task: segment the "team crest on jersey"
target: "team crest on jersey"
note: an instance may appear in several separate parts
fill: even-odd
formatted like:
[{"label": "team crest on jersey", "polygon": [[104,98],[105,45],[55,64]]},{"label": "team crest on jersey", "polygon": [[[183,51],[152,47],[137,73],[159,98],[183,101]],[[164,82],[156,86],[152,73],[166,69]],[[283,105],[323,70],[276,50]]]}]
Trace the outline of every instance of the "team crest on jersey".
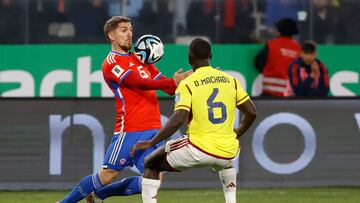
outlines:
[{"label": "team crest on jersey", "polygon": [[124,72],[124,68],[123,70],[119,65],[116,65],[112,70],[111,72],[117,77],[119,78],[122,74]]},{"label": "team crest on jersey", "polygon": [[176,93],[175,97],[175,101],[176,103],[180,101],[180,92],[179,92],[177,93]]},{"label": "team crest on jersey", "polygon": [[124,159],[120,159],[120,163],[121,165],[125,164],[126,160],[127,159],[122,158]]}]

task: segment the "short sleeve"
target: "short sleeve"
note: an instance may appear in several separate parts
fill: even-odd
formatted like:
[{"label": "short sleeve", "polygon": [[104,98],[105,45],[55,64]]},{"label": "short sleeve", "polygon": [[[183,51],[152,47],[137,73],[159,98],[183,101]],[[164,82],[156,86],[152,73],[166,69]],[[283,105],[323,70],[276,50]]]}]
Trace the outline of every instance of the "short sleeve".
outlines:
[{"label": "short sleeve", "polygon": [[234,78],[235,83],[236,95],[236,105],[238,106],[245,102],[246,101],[250,98],[246,92],[243,88],[238,80]]},{"label": "short sleeve", "polygon": [[184,81],[182,81],[176,90],[175,95],[175,106],[174,111],[181,109],[186,110],[190,112],[191,108],[191,91]]}]

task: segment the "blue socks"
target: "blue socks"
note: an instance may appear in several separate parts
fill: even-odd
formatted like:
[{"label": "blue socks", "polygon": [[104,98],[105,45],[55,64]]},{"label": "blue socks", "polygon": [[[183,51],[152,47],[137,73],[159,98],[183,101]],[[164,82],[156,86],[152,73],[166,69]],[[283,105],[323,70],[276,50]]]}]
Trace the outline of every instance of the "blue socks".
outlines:
[{"label": "blue socks", "polygon": [[90,175],[89,175],[82,179],[79,184],[74,187],[73,190],[59,203],[75,203],[86,197],[93,191],[102,187],[103,187],[102,183],[101,182],[98,173]]},{"label": "blue socks", "polygon": [[132,176],[134,177],[125,178],[120,181],[118,181],[96,190],[95,193],[99,198],[103,200],[111,196],[126,196],[130,195],[139,194],[141,193],[141,187],[142,177],[140,176]]},{"label": "blue socks", "polygon": [[125,178],[120,181],[115,182],[111,184],[105,186],[104,187],[100,181],[99,175],[97,174],[89,175],[82,179],[79,184],[74,187],[73,190],[59,203],[75,203],[83,199],[89,195],[93,190],[99,198],[103,200],[111,196],[125,196],[137,194],[141,194],[141,188],[142,176],[136,176]]}]

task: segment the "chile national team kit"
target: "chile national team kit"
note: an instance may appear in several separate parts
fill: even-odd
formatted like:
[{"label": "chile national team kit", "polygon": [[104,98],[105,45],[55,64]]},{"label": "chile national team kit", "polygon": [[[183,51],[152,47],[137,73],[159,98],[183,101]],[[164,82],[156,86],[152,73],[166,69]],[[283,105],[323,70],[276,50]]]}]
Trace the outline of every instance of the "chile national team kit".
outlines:
[{"label": "chile national team kit", "polygon": [[[116,170],[121,170],[126,167],[135,165],[142,174],[144,167],[144,157],[156,149],[162,142],[151,148],[144,151],[139,151],[131,158],[129,153],[132,147],[136,142],[144,140],[150,140],[158,131],[161,127],[159,106],[155,90],[142,90],[137,88],[133,88],[123,84],[124,79],[132,72],[145,79],[153,79],[157,80],[165,78],[157,69],[154,65],[144,65],[138,61],[135,55],[131,53],[127,54],[121,54],[112,50],[103,62],[102,68],[104,79],[115,95],[116,101],[116,120],[114,130],[114,134],[110,145],[107,150],[104,161],[103,168],[108,168]],[[175,88],[171,91],[175,92]]]}]

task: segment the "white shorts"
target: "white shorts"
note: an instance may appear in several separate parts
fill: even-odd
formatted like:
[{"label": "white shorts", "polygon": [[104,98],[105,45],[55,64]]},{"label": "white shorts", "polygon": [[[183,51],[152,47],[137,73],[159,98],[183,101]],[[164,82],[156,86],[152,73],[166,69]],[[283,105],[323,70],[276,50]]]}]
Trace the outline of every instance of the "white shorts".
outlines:
[{"label": "white shorts", "polygon": [[232,159],[217,158],[213,156],[207,154],[194,147],[189,141],[187,137],[183,137],[178,139],[172,140],[166,142],[165,150],[167,154],[166,158],[171,167],[178,171],[182,171],[189,168],[202,167],[210,166],[217,172],[223,169],[230,167],[232,163]]}]

